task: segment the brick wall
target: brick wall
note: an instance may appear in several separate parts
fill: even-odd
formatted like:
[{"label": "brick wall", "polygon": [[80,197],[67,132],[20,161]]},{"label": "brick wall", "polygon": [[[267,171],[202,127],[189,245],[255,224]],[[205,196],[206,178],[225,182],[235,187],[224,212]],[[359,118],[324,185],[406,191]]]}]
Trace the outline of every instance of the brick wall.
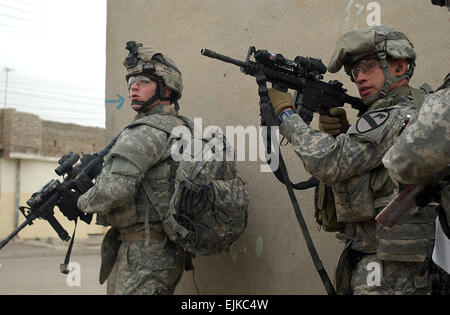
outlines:
[{"label": "brick wall", "polygon": [[7,108],[0,111],[0,150],[3,150],[3,154],[7,155],[12,152],[16,152],[36,154],[44,156],[59,157],[70,151],[80,153],[89,153],[99,151],[106,145],[105,134],[105,129],[93,127],[86,127],[73,124],[68,124],[41,120],[37,115],[16,111],[15,109]]}]

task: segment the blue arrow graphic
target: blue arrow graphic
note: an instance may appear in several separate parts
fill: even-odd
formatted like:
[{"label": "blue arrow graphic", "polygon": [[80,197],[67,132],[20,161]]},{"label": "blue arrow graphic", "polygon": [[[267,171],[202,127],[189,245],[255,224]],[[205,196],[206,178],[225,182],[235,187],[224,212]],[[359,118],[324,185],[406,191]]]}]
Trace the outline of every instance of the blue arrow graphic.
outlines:
[{"label": "blue arrow graphic", "polygon": [[117,105],[116,109],[120,109],[123,105],[124,103],[124,99],[121,95],[117,94],[115,95],[119,98],[118,99],[106,100],[105,101],[106,104],[117,103],[118,103],[118,107]]}]

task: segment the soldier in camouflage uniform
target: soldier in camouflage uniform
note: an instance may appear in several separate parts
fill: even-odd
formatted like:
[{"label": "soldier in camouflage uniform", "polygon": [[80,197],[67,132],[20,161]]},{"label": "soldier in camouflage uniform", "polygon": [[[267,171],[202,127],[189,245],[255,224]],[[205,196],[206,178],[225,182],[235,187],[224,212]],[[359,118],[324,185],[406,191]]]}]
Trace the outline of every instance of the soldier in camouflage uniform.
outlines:
[{"label": "soldier in camouflage uniform", "polygon": [[[178,125],[184,125],[178,117],[178,101],[182,92],[182,76],[175,63],[166,56],[154,49],[130,41],[127,45],[130,53],[123,63],[127,69],[127,79],[132,109],[138,113],[131,124],[124,129],[106,158],[104,167],[94,186],[79,198],[77,205],[84,212],[97,214],[97,223],[111,226],[102,243],[102,263],[100,273],[100,284],[108,278],[108,293],[119,294],[172,294],[184,271],[185,254],[181,247],[168,239],[162,229],[159,215],[153,205],[157,204],[161,207],[168,206],[170,196],[174,189],[175,165],[171,157],[171,140],[166,132],[151,127],[145,123],[149,121],[173,121]],[[149,185],[154,191],[154,196],[147,196],[142,186]]]},{"label": "soldier in camouflage uniform", "polygon": [[[383,163],[388,170],[391,177],[396,181],[405,185],[421,183],[446,168],[450,165],[450,72],[446,78],[444,84],[434,93],[426,97],[419,113],[411,118],[407,126],[391,149],[387,153],[383,159]],[[433,260],[440,267],[439,272],[442,282],[447,282],[446,294],[450,294],[450,210],[450,186],[442,187],[439,213],[436,226],[436,243],[433,254]],[[433,3],[442,6],[446,5],[450,12],[450,1],[438,1],[434,0]]]},{"label": "soldier in camouflage uniform", "polygon": [[340,294],[427,294],[429,290],[427,275],[420,272],[427,255],[427,245],[434,235],[434,208],[427,207],[405,218],[395,227],[390,229],[377,224],[374,219],[378,212],[396,195],[397,189],[382,164],[382,158],[399,134],[405,118],[417,111],[416,104],[423,100],[417,90],[410,88],[408,83],[414,71],[416,54],[411,43],[404,34],[388,26],[376,26],[369,28],[348,32],[338,40],[328,70],[333,73],[338,72],[343,66],[357,86],[362,99],[368,106],[368,111],[360,117],[356,123],[348,128],[345,112],[336,113],[338,126],[328,126],[331,133],[338,134],[333,129],[345,126],[346,132],[335,136],[309,128],[293,110],[290,94],[270,89],[269,95],[280,122],[280,131],[290,142],[309,173],[332,187],[335,200],[337,220],[344,223],[341,236],[346,240],[346,246],[338,264],[336,272],[336,290]]}]

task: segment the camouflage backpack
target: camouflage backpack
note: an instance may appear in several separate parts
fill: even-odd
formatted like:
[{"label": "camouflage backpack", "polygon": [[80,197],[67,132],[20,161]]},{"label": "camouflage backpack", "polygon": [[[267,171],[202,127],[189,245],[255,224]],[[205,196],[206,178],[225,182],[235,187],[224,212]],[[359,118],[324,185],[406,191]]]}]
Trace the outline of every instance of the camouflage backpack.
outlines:
[{"label": "camouflage backpack", "polygon": [[[217,254],[225,250],[244,233],[247,223],[249,199],[244,184],[238,175],[234,158],[228,162],[223,153],[223,159],[216,159],[216,154],[205,154],[205,148],[196,155],[192,149],[192,144],[190,152],[183,152],[184,158],[179,161],[176,170],[175,187],[169,203],[169,207],[162,207],[158,205],[153,205],[158,212],[160,216],[164,231],[172,241],[176,242],[192,254],[207,255]],[[171,139],[178,140],[183,138],[174,131],[174,127],[181,127],[170,119],[152,123],[151,126],[166,132],[170,135]],[[203,149],[212,140],[196,136],[194,132],[194,125],[190,120],[182,116],[177,116],[189,130],[191,144],[195,141],[201,141]],[[215,133],[214,138],[216,145],[219,140],[223,145],[214,146],[213,151],[219,147],[225,154],[228,147],[225,138],[221,133]],[[147,195],[155,195],[149,185],[144,185]],[[183,148],[177,147],[178,152]]]}]

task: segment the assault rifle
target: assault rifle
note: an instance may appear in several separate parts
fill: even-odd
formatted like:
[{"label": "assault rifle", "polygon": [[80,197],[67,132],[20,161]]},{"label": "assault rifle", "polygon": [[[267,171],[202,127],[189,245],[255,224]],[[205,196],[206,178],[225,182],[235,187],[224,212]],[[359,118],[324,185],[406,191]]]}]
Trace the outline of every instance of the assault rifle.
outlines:
[{"label": "assault rifle", "polygon": [[[265,50],[256,50],[255,46],[250,46],[245,61],[241,61],[215,52],[207,49],[202,49],[201,54],[205,56],[238,66],[244,74],[256,77],[261,74],[264,75],[265,79],[273,84],[273,87],[281,91],[287,91],[288,88],[296,91],[293,102],[299,115],[302,117],[303,121],[309,125],[313,118],[313,113],[326,114],[331,108],[338,107],[342,107],[346,103],[350,104],[353,108],[359,111],[359,115],[363,114],[368,108],[361,99],[347,95],[342,83],[336,80],[332,80],[327,83],[322,80],[327,68],[320,59],[316,59],[308,57],[297,56],[293,61],[285,58],[280,54],[273,54]],[[252,55],[255,61],[249,60]]]},{"label": "assault rifle", "polygon": [[[320,59],[307,58],[299,56],[293,61],[285,58],[280,54],[272,54],[265,50],[257,50],[251,45],[245,61],[237,60],[206,49],[201,50],[202,55],[239,66],[243,73],[255,77],[258,85],[258,93],[260,97],[260,103],[261,125],[269,127],[278,126],[278,120],[272,107],[268,93],[267,82],[271,82],[273,87],[281,91],[286,91],[290,89],[296,90],[293,102],[297,112],[306,124],[310,125],[314,113],[327,114],[331,108],[341,107],[348,103],[362,115],[367,109],[361,99],[349,96],[341,83],[337,81],[331,81],[327,83],[321,81],[327,69]],[[290,181],[284,161],[280,152],[272,152],[272,141],[269,131],[265,137],[266,151],[271,158],[273,154],[278,155],[279,163],[277,170],[272,169],[275,175],[286,187],[296,216],[312,259],[326,290],[329,295],[335,295],[336,291],[317,253],[293,189],[307,189],[318,185],[318,180],[312,176],[308,181],[294,184]],[[255,62],[249,59],[253,55]],[[268,159],[267,164],[271,164]]]},{"label": "assault rifle", "polygon": [[[104,157],[115,143],[118,137],[115,137],[101,152],[83,155],[80,161],[80,156],[76,153],[71,152],[63,156],[58,162],[60,164],[55,170],[56,174],[64,178],[62,182],[56,179],[51,180],[37,192],[33,194],[27,202],[28,207],[19,207],[19,209],[26,219],[23,223],[19,226],[4,240],[0,244],[0,250],[16,235],[24,228],[28,225],[32,225],[35,219],[43,219],[47,221],[58,235],[61,240],[66,241],[70,240],[69,235],[54,216],[54,207],[56,206],[71,220],[76,220],[79,218],[83,221],[89,224],[92,218],[92,214],[86,214],[80,211],[76,206],[76,201],[78,196],[86,192],[89,188],[93,186],[93,180],[98,176],[101,171]],[[79,160],[79,164],[75,165]]]}]

